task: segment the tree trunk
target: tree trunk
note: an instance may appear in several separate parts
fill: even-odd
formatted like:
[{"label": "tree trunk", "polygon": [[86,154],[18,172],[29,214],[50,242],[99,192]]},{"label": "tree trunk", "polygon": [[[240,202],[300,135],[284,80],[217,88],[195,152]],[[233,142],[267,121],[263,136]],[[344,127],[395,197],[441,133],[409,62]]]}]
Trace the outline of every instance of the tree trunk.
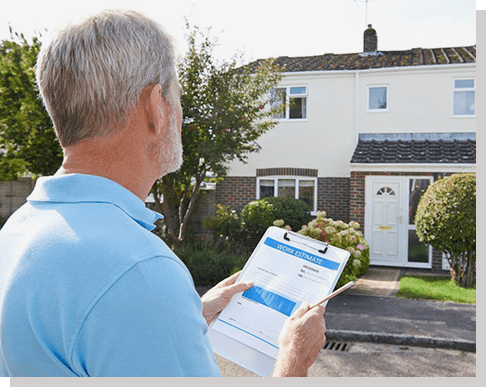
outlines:
[{"label": "tree trunk", "polygon": [[[152,188],[152,192],[156,203],[156,210],[164,215],[164,220],[166,228],[166,235],[175,246],[179,246],[184,240],[188,224],[195,209],[196,202],[199,195],[202,179],[197,177],[196,182],[191,191],[190,187],[181,199],[177,208],[171,207],[167,199],[169,187],[162,181],[159,182],[164,199],[161,206],[160,202],[160,198],[155,184]],[[187,198],[190,196],[189,202],[186,209]]]},{"label": "tree trunk", "polygon": [[467,256],[467,265],[465,275],[465,287],[468,288],[472,288],[474,280],[475,268],[475,253],[473,252],[469,253],[468,251]]},{"label": "tree trunk", "polygon": [[175,223],[174,218],[177,218],[173,214],[173,212],[170,206],[168,199],[168,188],[165,183],[161,180],[161,188],[164,199],[162,203],[165,225],[166,225],[166,234],[172,242],[177,243],[178,238],[176,232],[177,226]]},{"label": "tree trunk", "polygon": [[460,266],[458,262],[456,257],[451,254],[449,254],[450,259],[449,257],[450,271],[451,275],[455,283],[459,285],[460,283]]},{"label": "tree trunk", "polygon": [[449,259],[451,276],[456,284],[461,287],[467,288],[471,288],[473,285],[475,270],[475,252],[466,252],[457,257],[453,256]]},{"label": "tree trunk", "polygon": [[180,224],[178,238],[181,243],[185,236],[186,231],[188,223],[194,211],[196,202],[199,195],[200,188],[202,181],[200,178],[196,178],[196,183],[192,191],[191,197],[187,208]]}]

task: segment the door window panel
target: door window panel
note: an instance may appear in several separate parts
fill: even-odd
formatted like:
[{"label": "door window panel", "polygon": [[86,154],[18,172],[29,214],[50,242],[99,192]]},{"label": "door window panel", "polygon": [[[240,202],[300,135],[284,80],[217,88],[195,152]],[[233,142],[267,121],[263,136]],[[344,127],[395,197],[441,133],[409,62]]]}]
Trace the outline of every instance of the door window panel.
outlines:
[{"label": "door window panel", "polygon": [[426,263],[429,261],[429,257],[428,246],[419,240],[416,230],[409,230],[408,247],[408,261],[416,263]]}]

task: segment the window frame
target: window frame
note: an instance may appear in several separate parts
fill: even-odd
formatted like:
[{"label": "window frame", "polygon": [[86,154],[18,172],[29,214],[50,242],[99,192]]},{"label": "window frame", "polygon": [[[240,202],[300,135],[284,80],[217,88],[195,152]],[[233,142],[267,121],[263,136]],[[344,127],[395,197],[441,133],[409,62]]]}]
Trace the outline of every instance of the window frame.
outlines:
[{"label": "window frame", "polygon": [[[388,112],[390,108],[390,102],[389,85],[385,84],[378,84],[376,85],[367,85],[367,109],[366,111],[370,113],[377,113]],[[385,88],[386,92],[386,108],[377,108],[371,109],[370,106],[370,89],[372,89],[373,88]]]},{"label": "window frame", "polygon": [[[308,89],[308,85],[304,84],[300,84],[298,85],[280,85],[274,88],[274,90],[285,89],[285,106],[284,117],[273,117],[273,119],[280,121],[307,121],[308,117],[308,96],[309,94]],[[305,106],[305,118],[290,118],[290,98],[305,98],[306,101]],[[305,88],[305,93],[290,94],[290,88]]]},{"label": "window frame", "polygon": [[[476,78],[474,77],[462,77],[460,78],[453,78],[452,81],[452,117],[455,118],[475,118],[476,116]],[[462,92],[467,91],[473,91],[474,93],[474,114],[455,114],[455,93],[458,92]],[[470,81],[471,79],[474,83],[474,86],[471,88],[457,88],[456,85],[456,81]]]},{"label": "window frame", "polygon": [[261,199],[260,190],[260,180],[273,180],[274,184],[274,197],[278,197],[278,180],[295,180],[295,191],[294,198],[299,199],[298,194],[299,196],[300,181],[314,181],[314,210],[309,211],[311,215],[316,215],[318,210],[317,209],[318,177],[301,176],[289,175],[274,175],[272,176],[261,176],[257,177],[256,191],[256,196],[257,200]]}]

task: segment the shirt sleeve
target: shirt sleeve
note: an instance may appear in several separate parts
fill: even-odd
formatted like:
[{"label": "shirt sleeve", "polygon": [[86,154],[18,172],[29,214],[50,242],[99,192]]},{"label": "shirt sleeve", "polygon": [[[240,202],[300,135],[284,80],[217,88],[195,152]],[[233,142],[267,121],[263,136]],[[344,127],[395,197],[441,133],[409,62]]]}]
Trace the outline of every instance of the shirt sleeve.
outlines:
[{"label": "shirt sleeve", "polygon": [[220,376],[212,349],[207,336],[207,325],[202,315],[202,303],[185,268],[171,258],[157,257],[136,264],[113,284],[99,300],[87,316],[77,337],[72,352],[72,362],[80,376],[142,377],[175,376]]}]

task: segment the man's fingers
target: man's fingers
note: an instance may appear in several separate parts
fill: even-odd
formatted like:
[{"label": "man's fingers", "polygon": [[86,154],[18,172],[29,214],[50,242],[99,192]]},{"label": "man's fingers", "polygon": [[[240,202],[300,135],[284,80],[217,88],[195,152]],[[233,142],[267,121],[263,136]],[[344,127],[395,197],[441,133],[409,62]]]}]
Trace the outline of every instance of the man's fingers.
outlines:
[{"label": "man's fingers", "polygon": [[305,302],[303,302],[297,310],[296,309],[292,316],[293,317],[299,318],[302,317],[308,310],[309,312],[310,307],[309,303]]},{"label": "man's fingers", "polygon": [[312,312],[320,315],[324,315],[325,311],[325,307],[321,305],[317,306],[316,306],[312,308],[311,307]]},{"label": "man's fingers", "polygon": [[235,294],[247,290],[253,286],[253,282],[240,282],[235,284],[234,284],[227,287],[225,290],[231,292],[229,293],[233,295]]},{"label": "man's fingers", "polygon": [[234,284],[241,273],[241,270],[237,272],[223,280],[216,286],[220,287],[224,287],[229,286]]}]

